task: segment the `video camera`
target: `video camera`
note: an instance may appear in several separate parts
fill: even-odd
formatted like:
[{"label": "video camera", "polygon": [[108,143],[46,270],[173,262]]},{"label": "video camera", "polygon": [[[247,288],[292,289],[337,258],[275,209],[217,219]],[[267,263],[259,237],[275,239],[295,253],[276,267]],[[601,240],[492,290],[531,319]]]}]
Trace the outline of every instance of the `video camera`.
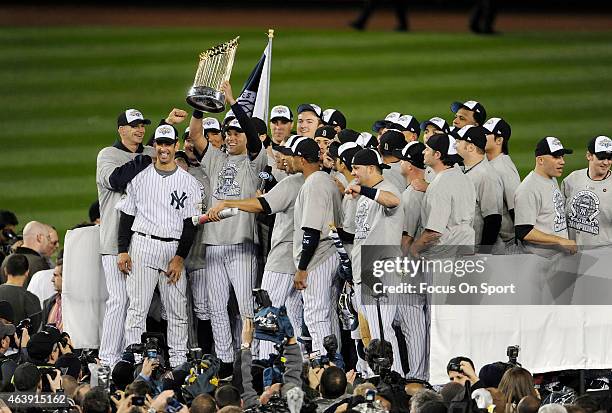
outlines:
[{"label": "video camera", "polygon": [[312,368],[325,367],[329,366],[331,362],[335,362],[337,358],[336,355],[338,347],[338,343],[337,338],[334,334],[324,337],[323,346],[326,351],[326,355],[321,355],[317,357],[318,353],[315,353],[315,357],[310,358],[310,363]]},{"label": "video camera", "polygon": [[[262,333],[272,335],[276,334],[280,329],[278,322],[278,318],[275,312],[271,311],[264,316],[256,316],[253,321],[254,322],[255,334]],[[267,291],[259,288],[257,289],[253,289],[252,293],[256,304],[255,311],[256,313],[265,308],[272,307],[272,303]]]},{"label": "video camera", "polygon": [[515,345],[513,346],[508,346],[507,349],[508,364],[514,367],[516,366],[520,368],[521,364],[517,362],[520,349],[519,345]]}]

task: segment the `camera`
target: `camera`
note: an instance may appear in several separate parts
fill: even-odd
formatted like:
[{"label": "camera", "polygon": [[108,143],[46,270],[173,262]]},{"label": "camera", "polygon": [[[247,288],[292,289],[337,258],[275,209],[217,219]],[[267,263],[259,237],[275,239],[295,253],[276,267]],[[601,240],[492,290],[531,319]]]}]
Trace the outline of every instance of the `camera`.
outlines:
[{"label": "camera", "polygon": [[21,338],[24,329],[27,329],[29,333],[32,323],[30,318],[26,318],[22,320],[15,326],[15,327],[18,337]]},{"label": "camera", "polygon": [[453,372],[463,373],[463,372],[459,363],[454,362],[450,362],[452,363],[449,363],[448,368],[449,371],[455,371]]},{"label": "camera", "polygon": [[365,394],[365,398],[366,402],[371,403],[375,401],[376,397],[376,390],[372,389],[368,389]]},{"label": "camera", "polygon": [[513,345],[515,346],[509,346],[508,345],[506,354],[508,358],[508,363],[512,366],[521,366],[521,364],[517,362],[520,349],[521,348],[517,345]]},{"label": "camera", "polygon": [[181,410],[183,406],[181,404],[176,398],[168,398],[167,403],[167,405],[165,411],[167,413],[176,413]]},{"label": "camera", "polygon": [[145,396],[140,396],[134,395],[131,402],[132,406],[144,406],[145,398]]},{"label": "camera", "polygon": [[[278,322],[278,318],[275,312],[270,311],[264,316],[256,316],[253,321],[256,332],[273,335],[277,333],[280,329]],[[272,303],[267,291],[262,289],[253,289],[252,293],[256,304],[256,312],[258,312],[265,308],[272,307]]]}]

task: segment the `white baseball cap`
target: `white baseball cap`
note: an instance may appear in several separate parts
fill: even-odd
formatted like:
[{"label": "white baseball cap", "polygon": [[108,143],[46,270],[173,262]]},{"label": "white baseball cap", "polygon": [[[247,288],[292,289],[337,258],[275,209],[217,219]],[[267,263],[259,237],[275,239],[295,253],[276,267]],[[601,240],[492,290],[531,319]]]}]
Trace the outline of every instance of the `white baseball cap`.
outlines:
[{"label": "white baseball cap", "polygon": [[289,107],[288,107],[284,105],[276,105],[278,106],[274,106],[271,110],[270,117],[270,121],[272,122],[277,119],[284,119],[288,121],[292,121],[293,119],[293,115]]}]

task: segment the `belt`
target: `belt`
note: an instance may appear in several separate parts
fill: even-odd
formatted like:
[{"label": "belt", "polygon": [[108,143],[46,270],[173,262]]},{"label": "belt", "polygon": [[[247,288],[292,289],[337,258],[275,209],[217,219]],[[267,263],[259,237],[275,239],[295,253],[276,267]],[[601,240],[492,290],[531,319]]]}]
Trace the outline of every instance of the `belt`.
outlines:
[{"label": "belt", "polygon": [[170,242],[179,241],[178,239],[172,238],[165,238],[139,232],[137,232],[137,234],[143,237],[164,242]]}]

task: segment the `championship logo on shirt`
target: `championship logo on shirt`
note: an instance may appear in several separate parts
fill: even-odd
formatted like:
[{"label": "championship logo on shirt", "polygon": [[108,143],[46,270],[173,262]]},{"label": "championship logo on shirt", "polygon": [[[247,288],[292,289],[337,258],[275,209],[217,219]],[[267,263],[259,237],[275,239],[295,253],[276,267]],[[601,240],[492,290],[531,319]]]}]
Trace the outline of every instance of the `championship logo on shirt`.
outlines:
[{"label": "championship logo on shirt", "polygon": [[583,190],[574,195],[570,202],[570,210],[567,219],[568,226],[576,230],[586,232],[595,235],[599,235],[599,222],[596,217],[600,211],[599,209],[600,201],[597,195],[591,191]]},{"label": "championship logo on shirt", "polygon": [[218,199],[224,199],[229,196],[237,196],[241,194],[241,188],[236,179],[238,173],[238,169],[236,164],[228,162],[224,167],[218,174],[217,184],[213,196]]},{"label": "championship logo on shirt", "polygon": [[364,201],[359,203],[356,213],[355,222],[356,226],[355,235],[355,239],[365,239],[370,231],[370,226],[367,222],[368,214],[369,212],[370,202],[364,200]]},{"label": "championship logo on shirt", "polygon": [[555,232],[559,232],[564,230],[567,228],[567,224],[565,214],[564,204],[563,197],[561,193],[558,188],[554,188],[552,198],[553,205],[555,209],[554,230]]}]

